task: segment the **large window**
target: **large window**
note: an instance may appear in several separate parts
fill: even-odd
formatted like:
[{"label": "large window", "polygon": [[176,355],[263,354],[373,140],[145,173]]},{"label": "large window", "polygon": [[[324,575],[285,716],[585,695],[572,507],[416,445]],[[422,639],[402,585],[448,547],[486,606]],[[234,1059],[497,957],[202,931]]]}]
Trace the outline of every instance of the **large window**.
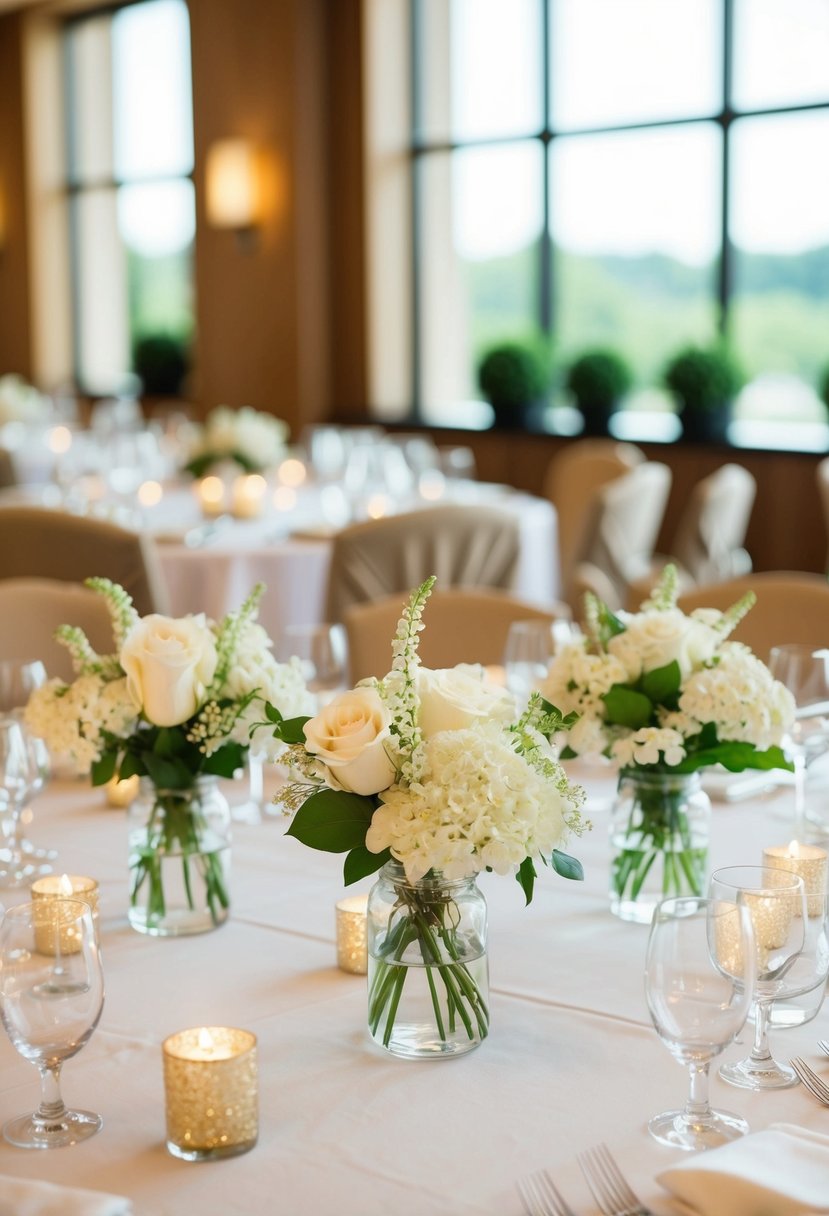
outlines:
[{"label": "large window", "polygon": [[185,0],[147,0],[118,10],[75,19],[66,26],[64,53],[67,101],[67,175],[72,243],[75,373],[81,387],[92,394],[111,394],[121,390],[133,369],[135,352],[142,339],[164,335],[186,346],[193,330],[193,281],[192,252],[195,224],[189,25]]},{"label": "large window", "polygon": [[633,365],[636,379],[631,408],[669,408],[659,383],[666,360],[682,346],[729,336],[750,380],[738,404],[738,416],[819,422],[824,416],[815,388],[829,354],[829,7],[826,0],[433,0],[410,0],[411,96],[411,393],[416,415],[431,423],[481,420],[475,369],[487,344],[536,331],[551,337],[558,366],[596,344],[616,346]]}]

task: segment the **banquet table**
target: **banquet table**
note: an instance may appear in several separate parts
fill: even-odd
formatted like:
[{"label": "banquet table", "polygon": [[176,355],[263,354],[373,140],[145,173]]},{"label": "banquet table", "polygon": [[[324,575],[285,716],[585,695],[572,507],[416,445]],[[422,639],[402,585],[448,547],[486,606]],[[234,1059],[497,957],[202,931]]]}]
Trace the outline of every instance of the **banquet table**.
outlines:
[{"label": "banquet table", "polygon": [[[0,1211],[3,1174],[128,1196],[137,1216],[268,1216],[273,1212],[319,1216],[519,1216],[517,1178],[547,1166],[578,1213],[597,1212],[575,1164],[575,1153],[601,1141],[608,1143],[644,1200],[661,1216],[678,1211],[654,1175],[684,1155],[649,1138],[647,1118],[685,1101],[687,1077],[652,1030],[643,995],[643,964],[647,930],[609,915],[607,817],[614,781],[610,768],[580,764],[570,770],[587,787],[592,830],[571,847],[586,866],[584,884],[541,873],[530,908],[512,879],[482,875],[490,918],[491,1034],[478,1050],[453,1060],[418,1062],[393,1059],[371,1041],[366,1030],[366,980],[335,967],[334,904],[343,894],[340,857],[314,852],[285,835],[286,820],[276,809],[258,824],[237,824],[234,830],[231,919],[217,931],[185,938],[156,940],[127,926],[126,817],[83,781],[56,781],[36,800],[31,839],[60,849],[57,870],[99,879],[106,999],[101,1022],[86,1047],[63,1068],[64,1098],[104,1116],[101,1133],[78,1146],[48,1152],[26,1151],[0,1141]],[[260,1142],[245,1155],[209,1163],[185,1163],[166,1152],[161,1042],[172,1031],[199,1025],[234,1025],[255,1032],[259,1043]],[[712,864],[758,863],[765,844],[787,842],[791,834],[791,789],[713,808]],[[779,1121],[825,1129],[826,1113],[802,1087],[758,1094],[732,1088],[712,1076],[712,1102],[744,1115],[755,1132]],[[35,1108],[38,1091],[37,1074],[2,1035],[0,1042],[0,1121]],[[772,1047],[782,1059],[801,1054],[821,1071],[816,1039],[829,1036],[829,1012],[824,1007],[811,1024],[772,1033]],[[748,1026],[723,1058],[738,1058],[751,1042]],[[230,801],[243,800],[243,785],[227,783]]]}]

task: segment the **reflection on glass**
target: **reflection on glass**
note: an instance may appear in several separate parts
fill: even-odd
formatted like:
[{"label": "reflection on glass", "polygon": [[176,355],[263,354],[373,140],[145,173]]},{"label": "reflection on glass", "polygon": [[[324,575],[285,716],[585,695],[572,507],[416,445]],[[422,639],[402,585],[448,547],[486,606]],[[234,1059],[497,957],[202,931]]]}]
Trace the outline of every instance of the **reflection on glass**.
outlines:
[{"label": "reflection on glass", "polygon": [[738,109],[754,109],[829,100],[829,6],[822,0],[734,0],[734,35],[736,51],[733,78],[733,102]]},{"label": "reflection on glass", "polygon": [[534,0],[425,0],[415,8],[419,16],[423,53],[420,58],[420,137],[428,139],[469,139],[532,134],[543,126],[541,4]]},{"label": "reflection on glass", "polygon": [[712,123],[701,123],[678,128],[561,139],[554,143],[551,170],[552,223],[557,255],[557,322],[560,350],[574,353],[588,345],[608,343],[625,352],[641,381],[657,382],[666,358],[685,342],[711,340],[715,332],[715,261],[718,245],[720,133]]},{"label": "reflection on glass", "polygon": [[829,113],[806,113],[739,120],[732,130],[732,190],[730,223],[735,250],[734,265],[733,333],[741,360],[751,377],[776,376],[776,394],[754,391],[749,398],[753,417],[785,414],[788,419],[823,420],[826,416],[812,388],[826,359],[826,334],[829,330],[829,301],[826,297],[826,260],[829,247],[829,176],[826,159],[817,150],[829,148]]},{"label": "reflection on glass", "polygon": [[475,367],[481,350],[491,342],[530,331],[535,323],[537,292],[536,242],[542,227],[542,154],[540,145],[522,143],[500,147],[464,150],[451,155],[433,155],[423,167],[422,183],[423,214],[421,326],[424,415],[427,420],[443,418],[442,410],[446,402],[469,401],[479,395],[474,381]]},{"label": "reflection on glass", "polygon": [[551,109],[553,126],[570,129],[712,114],[722,106],[722,74],[719,66],[722,42],[721,0],[602,0],[557,0],[551,7]]}]

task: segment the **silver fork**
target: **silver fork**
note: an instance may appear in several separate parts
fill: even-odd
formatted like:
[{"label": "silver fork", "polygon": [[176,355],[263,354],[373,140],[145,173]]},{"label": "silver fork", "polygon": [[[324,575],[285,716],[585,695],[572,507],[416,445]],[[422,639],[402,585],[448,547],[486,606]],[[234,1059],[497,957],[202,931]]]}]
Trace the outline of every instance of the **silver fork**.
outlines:
[{"label": "silver fork", "polygon": [[823,1104],[829,1106],[829,1087],[801,1058],[795,1057],[790,1060],[791,1065],[806,1088]]},{"label": "silver fork", "polygon": [[598,1207],[605,1216],[653,1216],[652,1212],[640,1201],[625,1179],[606,1145],[602,1144],[577,1155],[577,1160]]},{"label": "silver fork", "polygon": [[573,1210],[564,1199],[553,1182],[548,1171],[543,1170],[519,1179],[517,1186],[527,1216],[577,1216]]},{"label": "silver fork", "polygon": [[824,1054],[829,1056],[829,1041],[823,1040],[818,1040],[817,1045],[820,1050]]}]

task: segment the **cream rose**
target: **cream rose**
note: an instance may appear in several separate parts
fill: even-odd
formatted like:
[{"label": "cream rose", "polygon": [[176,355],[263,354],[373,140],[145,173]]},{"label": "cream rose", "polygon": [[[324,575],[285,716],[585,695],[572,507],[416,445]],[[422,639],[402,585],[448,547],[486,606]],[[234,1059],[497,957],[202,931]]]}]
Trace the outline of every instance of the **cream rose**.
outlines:
[{"label": "cream rose", "polygon": [[347,791],[362,795],[375,794],[389,787],[395,780],[396,768],[388,753],[390,745],[390,714],[375,688],[358,688],[338,695],[318,714],[305,723],[306,749],[317,757],[328,769],[337,785]]},{"label": "cream rose", "polygon": [[461,664],[453,668],[433,670],[421,667],[418,671],[417,692],[420,704],[418,721],[423,738],[427,739],[440,732],[466,729],[478,721],[493,721],[509,723],[516,717],[516,706],[513,696],[505,689],[488,681],[482,668],[474,665]]},{"label": "cream rose", "polygon": [[150,722],[159,726],[179,725],[194,715],[201,705],[216,668],[217,656],[214,636],[203,614],[177,619],[151,613],[138,622],[130,631],[123,644],[119,658],[127,678],[127,690],[137,709]]},{"label": "cream rose", "polygon": [[678,663],[683,679],[712,658],[722,640],[722,636],[705,621],[688,617],[677,608],[663,611],[644,612],[630,620],[626,631],[611,638],[608,644],[608,651],[623,663],[630,681],[636,681],[641,674],[663,667],[674,661]]}]

